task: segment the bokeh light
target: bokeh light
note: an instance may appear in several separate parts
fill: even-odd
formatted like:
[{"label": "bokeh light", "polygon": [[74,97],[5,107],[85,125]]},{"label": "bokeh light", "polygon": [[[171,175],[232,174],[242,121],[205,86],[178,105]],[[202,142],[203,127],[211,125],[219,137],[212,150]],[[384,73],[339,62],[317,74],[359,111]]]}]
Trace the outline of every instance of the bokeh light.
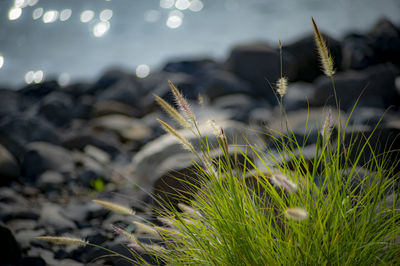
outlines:
[{"label": "bokeh light", "polygon": [[42,19],[44,23],[51,23],[55,22],[58,18],[59,14],[59,12],[55,10],[50,10],[45,12]]},{"label": "bokeh light", "polygon": [[86,10],[81,13],[80,20],[82,23],[86,23],[91,21],[94,17],[94,11],[90,10]]},{"label": "bokeh light", "polygon": [[181,25],[183,21],[183,14],[181,11],[177,10],[174,10],[170,12],[168,18],[166,22],[167,27],[172,28],[170,29],[175,29],[181,26]]},{"label": "bokeh light", "polygon": [[173,0],[160,0],[160,7],[166,9],[172,8],[174,5],[175,1]]},{"label": "bokeh light", "polygon": [[111,19],[113,15],[113,11],[109,9],[106,9],[102,11],[101,12],[99,16],[100,20],[103,21],[107,21]]},{"label": "bokeh light", "polygon": [[176,8],[180,10],[185,10],[189,8],[190,4],[191,3],[187,0],[176,0],[175,5]]},{"label": "bokeh light", "polygon": [[33,6],[37,4],[39,1],[40,0],[29,0],[28,3],[29,6]]},{"label": "bokeh light", "polygon": [[33,73],[33,82],[38,83],[42,82],[44,79],[44,74],[42,70],[39,70]]},{"label": "bokeh light", "polygon": [[8,15],[9,20],[16,20],[20,17],[22,13],[22,9],[18,7],[14,7],[10,9]]},{"label": "bokeh light", "polygon": [[202,10],[204,6],[203,2],[199,0],[194,0],[190,2],[189,10],[190,10],[194,12],[198,12]]},{"label": "bokeh light", "polygon": [[39,19],[43,14],[44,11],[43,8],[37,8],[33,10],[32,14],[32,18],[35,20]]},{"label": "bokeh light", "polygon": [[28,71],[25,75],[24,79],[27,84],[31,84],[32,83],[34,79],[33,80],[33,76],[35,72],[33,71]]},{"label": "bokeh light", "polygon": [[143,78],[147,77],[150,73],[150,68],[149,66],[145,64],[140,64],[142,65],[138,65],[136,69],[136,76],[139,78]]},{"label": "bokeh light", "polygon": [[1,54],[0,56],[0,69],[3,67],[4,63],[4,58]]},{"label": "bokeh light", "polygon": [[72,10],[70,9],[65,9],[61,11],[60,14],[60,21],[66,21],[70,18],[72,14]]},{"label": "bokeh light", "polygon": [[110,23],[107,21],[102,21],[98,23],[93,27],[93,35],[96,37],[101,37],[108,31],[110,27]]},{"label": "bokeh light", "polygon": [[159,20],[161,16],[160,12],[157,10],[149,10],[145,12],[144,17],[144,18],[147,22],[154,23],[158,21],[159,21]]},{"label": "bokeh light", "polygon": [[15,0],[14,2],[14,6],[17,8],[24,8],[28,5],[28,1],[26,0]]},{"label": "bokeh light", "polygon": [[58,81],[57,79],[59,85],[65,87],[63,86],[67,86],[70,82],[70,78],[71,79],[69,74],[65,72],[61,73],[58,77]]}]

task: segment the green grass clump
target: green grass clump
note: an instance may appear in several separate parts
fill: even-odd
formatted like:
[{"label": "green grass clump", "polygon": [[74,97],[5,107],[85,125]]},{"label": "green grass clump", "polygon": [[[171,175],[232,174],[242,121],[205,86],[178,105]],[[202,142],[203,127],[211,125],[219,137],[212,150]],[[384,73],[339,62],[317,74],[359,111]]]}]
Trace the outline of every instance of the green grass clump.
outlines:
[{"label": "green grass clump", "polygon": [[[320,123],[318,137],[310,158],[303,150],[310,131],[305,129],[305,140],[298,140],[287,122],[281,101],[282,127],[287,133],[275,132],[266,134],[272,144],[267,147],[257,147],[251,143],[233,148],[223,129],[211,121],[219,146],[214,148],[200,132],[195,116],[185,98],[174,86],[170,83],[179,111],[158,97],[156,99],[181,127],[190,129],[200,140],[200,149],[196,148],[173,127],[160,120],[164,129],[176,137],[184,147],[194,153],[197,158],[195,178],[201,182],[187,183],[188,191],[198,191],[189,195],[191,199],[180,197],[182,204],[175,205],[164,203],[170,207],[159,213],[164,227],[140,225],[141,229],[163,241],[162,245],[144,245],[130,234],[120,229],[115,230],[129,240],[129,245],[153,255],[159,262],[176,265],[187,264],[208,265],[400,265],[400,229],[399,190],[398,185],[399,173],[395,171],[397,162],[391,161],[390,151],[378,155],[371,143],[375,130],[369,136],[346,133],[351,115],[345,121],[341,121],[339,101],[335,96],[339,115],[336,121],[328,111],[325,120]],[[334,89],[332,58],[313,20],[317,44],[325,74],[332,78],[332,84]],[[287,80],[281,75],[277,90],[281,100],[286,91]],[[219,156],[211,156],[211,151],[219,148]]]}]

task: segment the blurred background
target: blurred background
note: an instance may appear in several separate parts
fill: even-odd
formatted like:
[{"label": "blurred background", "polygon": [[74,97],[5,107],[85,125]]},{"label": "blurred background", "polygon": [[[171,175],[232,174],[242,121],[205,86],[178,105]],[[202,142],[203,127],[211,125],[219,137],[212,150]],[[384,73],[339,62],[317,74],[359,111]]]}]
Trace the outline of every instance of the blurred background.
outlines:
[{"label": "blurred background", "polygon": [[264,0],[78,0],[0,0],[0,86],[15,88],[32,83],[39,83],[45,80],[54,79],[64,86],[75,80],[91,80],[111,66],[119,66],[135,73],[139,77],[145,77],[171,59],[184,58],[212,57],[218,60],[226,58],[232,45],[250,41],[267,41],[275,45],[280,38],[286,44],[311,31],[310,16],[314,17],[323,31],[335,38],[340,38],[350,31],[367,31],[380,17],[387,17],[396,24],[400,25],[400,0],[286,0],[282,1]]}]

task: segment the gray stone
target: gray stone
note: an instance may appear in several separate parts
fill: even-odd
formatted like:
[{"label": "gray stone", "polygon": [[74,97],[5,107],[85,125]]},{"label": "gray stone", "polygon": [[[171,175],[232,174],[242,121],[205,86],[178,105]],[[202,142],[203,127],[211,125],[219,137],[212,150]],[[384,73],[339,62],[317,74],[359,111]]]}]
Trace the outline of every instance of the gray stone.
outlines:
[{"label": "gray stone", "polygon": [[0,186],[5,185],[19,177],[20,173],[20,169],[18,164],[15,159],[7,149],[0,144]]},{"label": "gray stone", "polygon": [[73,157],[69,151],[60,146],[57,146],[49,143],[43,142],[33,142],[28,145],[24,158],[22,165],[23,173],[25,177],[35,180],[40,174],[47,170],[54,170],[62,173],[65,172],[70,172],[74,170],[74,164]]},{"label": "gray stone", "polygon": [[56,188],[57,189],[61,189],[62,185],[65,181],[64,176],[58,172],[51,170],[49,170],[41,174],[37,181],[37,186],[43,190],[47,190]]},{"label": "gray stone", "polygon": [[0,253],[1,263],[5,265],[18,265],[19,261],[21,257],[21,252],[20,247],[17,242],[11,230],[1,223],[0,224]]},{"label": "gray stone", "polygon": [[53,229],[55,233],[60,234],[60,233],[69,232],[77,228],[74,222],[73,222],[66,217],[61,214],[61,211],[62,207],[53,204],[47,203],[45,203],[42,208],[39,221],[39,224],[43,226],[49,230]]}]

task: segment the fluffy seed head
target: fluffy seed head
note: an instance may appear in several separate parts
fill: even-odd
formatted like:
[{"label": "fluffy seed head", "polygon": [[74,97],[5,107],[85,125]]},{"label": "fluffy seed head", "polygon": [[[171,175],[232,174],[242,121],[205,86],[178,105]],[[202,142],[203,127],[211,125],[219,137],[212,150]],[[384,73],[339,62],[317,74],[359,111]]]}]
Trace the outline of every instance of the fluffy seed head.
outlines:
[{"label": "fluffy seed head", "polygon": [[190,105],[186,99],[172,83],[171,81],[168,81],[175,99],[176,103],[184,116],[189,120],[191,121],[195,121],[195,117]]},{"label": "fluffy seed head", "polygon": [[326,142],[327,141],[328,141],[334,125],[333,116],[332,118],[332,113],[331,109],[328,109],[328,111],[326,115],[323,127],[321,131],[322,136]]},{"label": "fluffy seed head", "polygon": [[290,219],[297,221],[301,221],[306,219],[308,217],[308,213],[305,209],[297,207],[293,208],[288,208],[284,213],[287,218]]},{"label": "fluffy seed head", "polygon": [[89,243],[88,242],[81,239],[69,237],[64,237],[46,236],[39,236],[41,237],[36,237],[36,239],[52,243],[59,245],[68,245],[85,246]]},{"label": "fluffy seed head", "polygon": [[325,41],[322,36],[313,18],[312,17],[312,21],[314,32],[314,37],[317,47],[322,67],[324,74],[330,77],[332,77],[334,73],[333,66],[332,58],[328,48]]},{"label": "fluffy seed head", "polygon": [[176,137],[186,150],[187,149],[193,153],[195,152],[194,148],[190,142],[177,131],[175,129],[165,122],[159,119],[156,120],[161,124],[161,125],[166,132]]},{"label": "fluffy seed head", "polygon": [[280,173],[275,173],[277,174],[273,174],[270,179],[273,184],[277,186],[282,187],[287,190],[291,193],[296,193],[297,189],[297,185],[286,176]]},{"label": "fluffy seed head", "polygon": [[190,217],[194,219],[198,218],[202,216],[197,210],[195,210],[191,207],[187,205],[182,203],[178,203],[178,207],[184,212],[190,216]]},{"label": "fluffy seed head", "polygon": [[92,201],[111,211],[122,214],[129,215],[134,215],[135,213],[135,211],[130,208],[114,203],[106,201],[98,200],[94,200]]},{"label": "fluffy seed head", "polygon": [[121,236],[126,240],[131,243],[135,244],[139,243],[139,242],[136,237],[132,234],[128,232],[117,226],[113,225],[111,225],[112,229],[118,234]]},{"label": "fluffy seed head", "polygon": [[162,108],[165,111],[169,114],[171,118],[172,118],[183,128],[190,128],[191,126],[191,124],[173,107],[167,102],[157,95],[153,94],[154,97],[157,102]]},{"label": "fluffy seed head", "polygon": [[135,233],[143,233],[148,234],[158,239],[162,239],[160,237],[160,235],[157,230],[153,227],[136,221],[131,222],[135,225]]},{"label": "fluffy seed head", "polygon": [[286,77],[282,77],[278,79],[277,84],[277,93],[279,94],[281,98],[287,93],[288,81]]}]

